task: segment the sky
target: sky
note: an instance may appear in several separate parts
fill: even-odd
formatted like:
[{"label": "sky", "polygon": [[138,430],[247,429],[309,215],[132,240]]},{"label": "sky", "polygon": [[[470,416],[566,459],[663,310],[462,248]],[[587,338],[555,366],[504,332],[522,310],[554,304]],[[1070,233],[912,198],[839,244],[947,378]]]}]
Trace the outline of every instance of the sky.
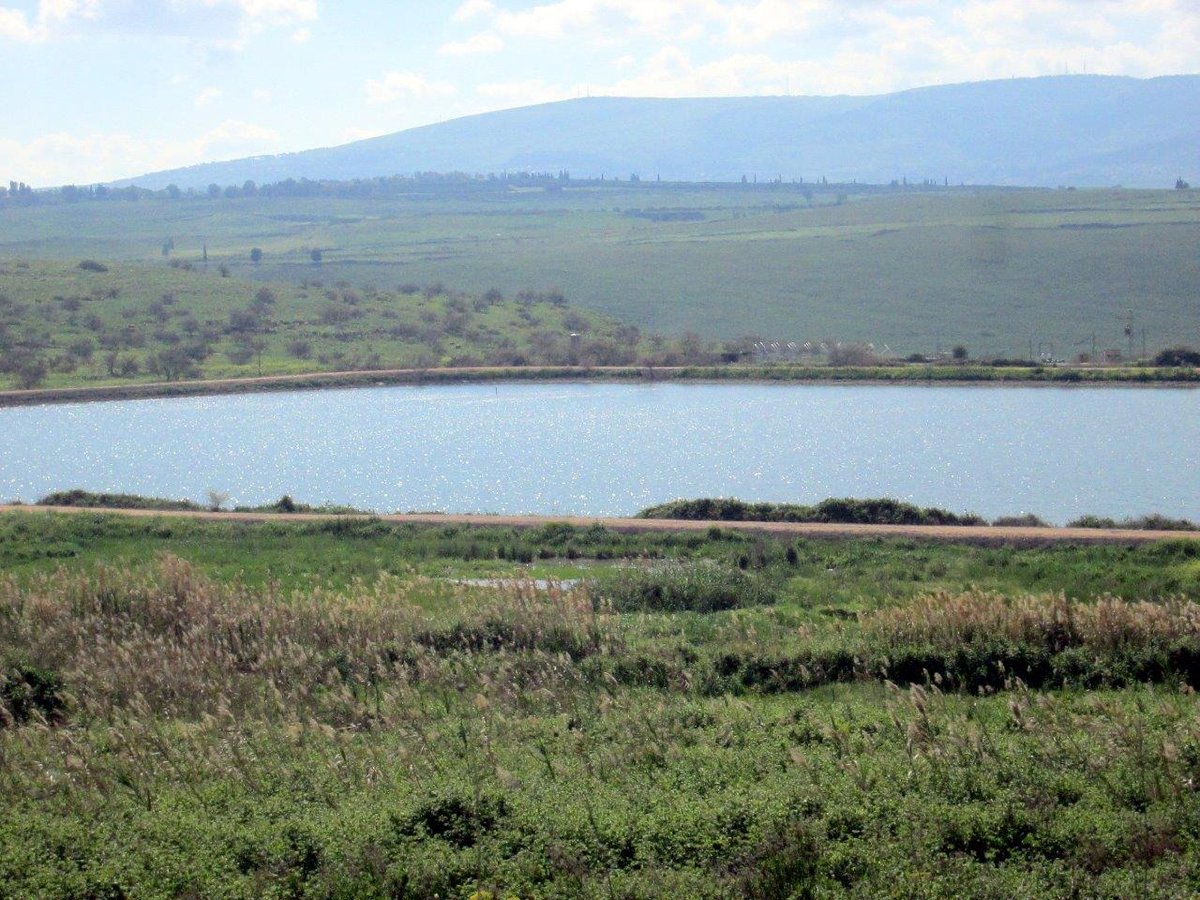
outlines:
[{"label": "sky", "polygon": [[1194,73],[1200,68],[1200,0],[968,0],[964,2],[816,0],[428,0],[0,0],[0,85],[4,85],[4,114],[0,119],[0,178],[42,186],[92,183],[197,163],[329,146],[474,113],[584,96],[695,96],[875,94],[934,84],[1067,73],[1149,76]]}]

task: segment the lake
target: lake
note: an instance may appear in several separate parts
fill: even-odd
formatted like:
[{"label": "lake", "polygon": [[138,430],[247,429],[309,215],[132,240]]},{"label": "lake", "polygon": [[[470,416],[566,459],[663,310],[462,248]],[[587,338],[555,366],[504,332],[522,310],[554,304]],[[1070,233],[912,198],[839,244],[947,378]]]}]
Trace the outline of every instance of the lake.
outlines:
[{"label": "lake", "polygon": [[887,496],[991,517],[1029,511],[1058,524],[1084,513],[1121,517],[1154,512],[1200,520],[1200,391],[1179,389],[680,384],[647,385],[554,383],[391,387],[80,404],[0,409],[0,498],[32,501],[52,491],[70,488],[203,500],[209,488],[228,493],[232,504],[270,503],[286,493],[301,502],[346,504],[371,510],[620,515],[677,497],[735,496],[745,500],[811,502],[832,496]]}]

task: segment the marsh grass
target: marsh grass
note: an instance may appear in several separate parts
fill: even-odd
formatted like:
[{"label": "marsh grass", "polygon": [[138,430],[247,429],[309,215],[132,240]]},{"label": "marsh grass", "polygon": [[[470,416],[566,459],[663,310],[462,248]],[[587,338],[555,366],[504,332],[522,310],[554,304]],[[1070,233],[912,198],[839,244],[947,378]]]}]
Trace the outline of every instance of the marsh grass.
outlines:
[{"label": "marsh grass", "polygon": [[[935,590],[862,602],[849,616],[831,616],[789,599],[711,611],[619,611],[585,585],[571,591],[517,579],[475,588],[411,571],[332,580],[245,579],[174,555],[152,555],[120,564],[55,563],[0,575],[0,694],[6,714],[0,732],[0,894],[16,896],[467,897],[483,890],[496,897],[963,896],[1181,896],[1193,891],[1200,847],[1200,721],[1193,681],[1172,668],[1130,665],[1197,645],[1195,594],[1157,601],[1073,600],[1051,592]],[[737,567],[755,545],[722,539],[658,550],[712,557],[683,563],[741,581],[835,563],[844,578],[899,554],[922,566],[955,557],[872,545],[802,546],[791,563],[781,546],[762,550],[765,569]],[[260,526],[311,554],[378,539],[357,530],[304,533]],[[611,537],[553,528],[539,537],[549,546],[614,550]],[[1144,564],[1170,565],[1183,549],[1102,557],[1129,577]],[[480,534],[407,534],[405,548],[461,550]],[[165,545],[195,548],[226,530],[188,530]],[[1038,653],[1053,666],[1040,683],[1017,665]],[[86,548],[117,524],[96,522],[71,538]],[[649,580],[673,568],[645,558],[637,568]],[[1093,549],[1053,558],[1085,570]],[[236,532],[243,552],[263,531]]]}]

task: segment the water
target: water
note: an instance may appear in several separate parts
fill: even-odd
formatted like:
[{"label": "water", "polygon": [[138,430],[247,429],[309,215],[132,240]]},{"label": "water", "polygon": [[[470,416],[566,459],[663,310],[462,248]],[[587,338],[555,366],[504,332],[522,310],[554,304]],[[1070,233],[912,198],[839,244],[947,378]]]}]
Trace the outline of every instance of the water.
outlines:
[{"label": "water", "polygon": [[231,504],[270,503],[286,493],[303,502],[347,504],[371,510],[621,515],[676,497],[735,496],[748,500],[812,502],[831,496],[886,496],[990,516],[1031,511],[1059,524],[1084,512],[1119,517],[1153,512],[1200,520],[1200,392],[1191,390],[970,387],[800,386],[747,384],[506,384],[380,388],[137,401],[0,409],[0,498],[32,501],[52,491],[69,488],[204,500],[209,488],[229,493]]}]

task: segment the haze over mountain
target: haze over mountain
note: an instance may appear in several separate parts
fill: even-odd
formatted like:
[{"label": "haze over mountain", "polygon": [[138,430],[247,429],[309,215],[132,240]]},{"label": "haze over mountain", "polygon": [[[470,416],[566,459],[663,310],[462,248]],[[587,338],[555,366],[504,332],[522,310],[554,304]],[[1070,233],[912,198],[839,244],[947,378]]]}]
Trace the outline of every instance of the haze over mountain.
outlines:
[{"label": "haze over mountain", "polygon": [[901,179],[973,184],[1171,187],[1178,176],[1200,181],[1200,75],[1182,75],[1146,79],[1106,76],[1056,76],[936,86],[877,96],[668,99],[594,98],[571,100],[472,116],[325,149],[215,163],[150,174],[120,182],[158,189],[173,183],[183,188],[300,179],[355,179],[427,171],[481,173],[568,170],[574,178],[599,176],[728,181],[742,178],[882,182]]}]

